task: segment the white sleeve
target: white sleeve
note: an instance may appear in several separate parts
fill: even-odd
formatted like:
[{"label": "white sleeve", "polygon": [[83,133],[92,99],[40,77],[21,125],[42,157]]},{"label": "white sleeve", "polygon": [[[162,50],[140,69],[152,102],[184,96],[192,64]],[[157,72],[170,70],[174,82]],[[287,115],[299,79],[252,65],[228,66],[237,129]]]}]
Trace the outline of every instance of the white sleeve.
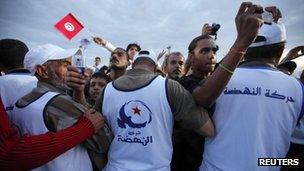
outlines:
[{"label": "white sleeve", "polygon": [[104,47],[109,51],[112,52],[117,48],[113,45],[108,41],[107,41]]}]

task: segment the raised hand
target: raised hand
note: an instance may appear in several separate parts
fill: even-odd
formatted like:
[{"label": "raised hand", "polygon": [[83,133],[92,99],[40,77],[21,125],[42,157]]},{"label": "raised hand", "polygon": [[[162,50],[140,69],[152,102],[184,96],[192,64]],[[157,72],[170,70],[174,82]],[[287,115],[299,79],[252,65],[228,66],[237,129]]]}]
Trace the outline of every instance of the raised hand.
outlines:
[{"label": "raised hand", "polygon": [[202,29],[202,35],[208,35],[212,33],[212,26],[211,26],[207,23],[205,23]]},{"label": "raised hand", "polygon": [[85,76],[81,74],[81,72],[77,67],[73,66],[68,66],[65,80],[66,80],[66,84],[74,90],[79,91],[84,91],[86,81],[85,80]]},{"label": "raised hand", "polygon": [[265,7],[265,10],[272,13],[273,17],[273,20],[276,24],[281,17],[282,19],[282,15],[280,11],[277,7],[273,6],[268,6],[270,7]]},{"label": "raised hand", "polygon": [[284,59],[284,61],[287,61],[292,60],[304,55],[304,46],[298,46],[290,50]]},{"label": "raised hand", "polygon": [[304,55],[304,46],[298,46],[294,48],[289,51],[284,59],[282,59],[280,63],[284,63],[284,62],[292,60]]},{"label": "raised hand", "polygon": [[107,41],[103,38],[101,37],[97,37],[97,36],[93,38],[94,42],[99,45],[105,46]]},{"label": "raised hand", "polygon": [[246,50],[256,37],[258,33],[258,31],[261,26],[263,22],[260,18],[260,11],[263,11],[263,8],[261,6],[255,5],[250,2],[243,2],[240,7],[238,12],[235,18],[235,22],[237,30],[237,34],[236,47],[239,50],[246,51]]}]

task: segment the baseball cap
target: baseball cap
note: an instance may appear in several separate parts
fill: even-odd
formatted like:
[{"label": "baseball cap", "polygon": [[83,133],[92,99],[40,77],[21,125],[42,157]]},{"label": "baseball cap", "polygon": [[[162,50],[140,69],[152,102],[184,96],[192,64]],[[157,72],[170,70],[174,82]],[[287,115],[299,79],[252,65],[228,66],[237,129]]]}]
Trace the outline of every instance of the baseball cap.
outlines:
[{"label": "baseball cap", "polygon": [[155,57],[153,57],[151,53],[147,50],[142,50],[139,52],[138,53],[134,58],[134,63],[137,59],[142,58],[148,58],[149,59],[157,65],[157,61]]},{"label": "baseball cap", "polygon": [[58,46],[51,44],[45,44],[36,47],[27,52],[24,59],[24,67],[27,69],[33,74],[36,72],[36,67],[37,65],[41,65],[50,60],[56,60],[65,59],[74,55],[78,50],[79,49],[64,49]]},{"label": "baseball cap", "polygon": [[284,24],[279,22],[278,23],[274,23],[274,21],[271,25],[267,24],[263,24],[261,28],[259,30],[257,38],[255,40],[249,47],[257,47],[274,44],[284,42],[286,41],[286,30]]}]

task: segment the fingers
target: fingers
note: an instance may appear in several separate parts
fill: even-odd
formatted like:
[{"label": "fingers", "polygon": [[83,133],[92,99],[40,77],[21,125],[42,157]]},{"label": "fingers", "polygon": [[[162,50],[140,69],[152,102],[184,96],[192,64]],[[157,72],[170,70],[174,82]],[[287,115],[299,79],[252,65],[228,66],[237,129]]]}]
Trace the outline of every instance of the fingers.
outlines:
[{"label": "fingers", "polygon": [[211,26],[207,23],[205,23],[202,29],[202,35],[208,35],[212,33],[212,26]]},{"label": "fingers", "polygon": [[210,25],[207,23],[205,23],[203,27],[204,28],[208,27]]},{"label": "fingers", "polygon": [[252,6],[252,2],[243,2],[240,6],[240,7],[236,16],[237,16],[237,17],[241,15],[246,11],[248,7]]},{"label": "fingers", "polygon": [[73,72],[81,73],[81,72],[77,67],[70,65],[67,67],[68,71]]},{"label": "fingers", "polygon": [[275,23],[277,23],[277,22],[281,17],[282,19],[282,15],[279,9],[275,6],[268,6],[270,7],[265,7],[265,10],[272,13],[273,17]]},{"label": "fingers", "polygon": [[276,16],[278,15],[278,9],[274,6],[268,6],[270,7],[265,7],[265,10],[272,13],[274,18]]},{"label": "fingers", "polygon": [[247,14],[261,14],[263,11],[263,7],[259,5],[253,5],[249,7],[248,8],[244,13]]},{"label": "fingers", "polygon": [[[105,119],[104,118],[100,113],[95,111],[95,112],[92,111],[90,108],[89,110],[85,112],[83,116],[90,120],[94,127],[95,131],[95,133],[103,127],[105,123]],[[94,113],[92,113],[89,112],[93,112]]]},{"label": "fingers", "polygon": [[94,108],[90,108],[92,109],[88,109],[87,112],[86,110],[84,114],[92,114],[96,113],[96,110]]},{"label": "fingers", "polygon": [[81,71],[76,67],[72,66],[68,66],[68,70],[66,74],[67,78],[70,78],[68,79],[72,78],[76,78],[83,79],[84,77],[81,73]]},{"label": "fingers", "polygon": [[75,89],[79,90],[84,89],[85,84],[86,82],[83,75],[82,75],[80,70],[77,68],[73,66],[68,66],[68,70],[66,74],[65,81],[66,79],[66,84],[70,87],[74,89]]},{"label": "fingers", "polygon": [[101,43],[102,42],[100,37],[94,37],[93,39],[95,43],[96,43],[100,45]]}]

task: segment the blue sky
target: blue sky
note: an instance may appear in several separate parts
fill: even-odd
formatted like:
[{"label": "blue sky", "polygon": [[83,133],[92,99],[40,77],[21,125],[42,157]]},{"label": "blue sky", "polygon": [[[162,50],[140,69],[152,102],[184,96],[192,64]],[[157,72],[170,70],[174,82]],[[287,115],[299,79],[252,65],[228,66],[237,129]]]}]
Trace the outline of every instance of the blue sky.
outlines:
[{"label": "blue sky", "polygon": [[[157,53],[169,45],[172,45],[172,51],[180,51],[187,57],[187,48],[190,41],[201,33],[201,28],[204,23],[218,23],[222,26],[218,33],[218,38],[217,42],[220,48],[218,55],[218,59],[222,58],[233,43],[236,36],[236,32],[234,22],[234,17],[242,1],[236,0],[232,1],[224,0],[213,1],[199,0],[89,0],[0,0],[0,38],[14,38],[24,41],[31,48],[37,45],[48,43],[52,43],[60,46],[64,48],[74,48],[79,46],[79,39],[91,37],[84,29],[70,41],[61,35],[54,27],[55,23],[68,13],[73,13],[85,26],[91,32],[96,35],[102,36],[118,47],[125,47],[132,42],[136,42],[140,44],[143,49],[152,49]],[[286,27],[287,31],[287,49],[304,44],[304,0],[262,0],[253,2],[265,6],[276,5],[281,9]],[[109,52],[101,47],[92,43],[85,54],[88,65],[93,65],[93,60],[95,56],[101,56],[104,64],[108,63]]]}]

